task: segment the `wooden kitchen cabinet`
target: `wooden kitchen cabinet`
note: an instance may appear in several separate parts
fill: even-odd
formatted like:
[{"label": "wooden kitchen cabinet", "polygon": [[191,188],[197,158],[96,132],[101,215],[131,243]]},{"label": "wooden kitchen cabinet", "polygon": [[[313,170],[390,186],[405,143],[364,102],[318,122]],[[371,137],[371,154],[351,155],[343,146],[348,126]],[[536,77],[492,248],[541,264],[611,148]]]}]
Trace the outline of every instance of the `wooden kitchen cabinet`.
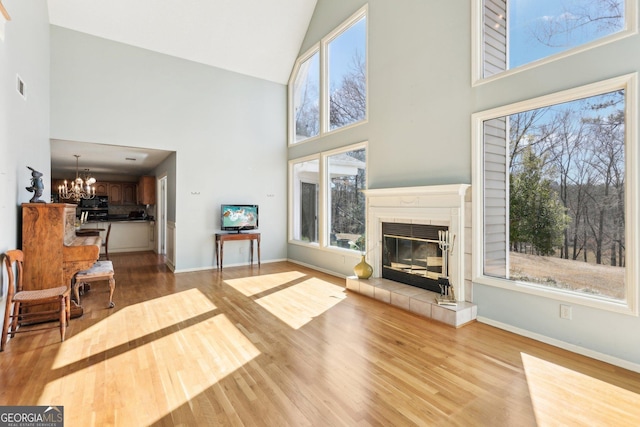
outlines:
[{"label": "wooden kitchen cabinet", "polygon": [[124,182],[126,183],[122,183],[122,205],[137,205],[137,193],[136,189],[137,185],[134,183]]},{"label": "wooden kitchen cabinet", "polygon": [[123,197],[122,188],[122,183],[108,183],[108,189],[109,205],[118,205],[122,204]]},{"label": "wooden kitchen cabinet", "polygon": [[155,176],[141,176],[138,183],[137,198],[138,204],[143,205],[151,205],[155,204],[156,200]]},{"label": "wooden kitchen cabinet", "polygon": [[104,182],[99,182],[94,185],[96,195],[101,196],[108,196],[109,194],[108,183]]}]

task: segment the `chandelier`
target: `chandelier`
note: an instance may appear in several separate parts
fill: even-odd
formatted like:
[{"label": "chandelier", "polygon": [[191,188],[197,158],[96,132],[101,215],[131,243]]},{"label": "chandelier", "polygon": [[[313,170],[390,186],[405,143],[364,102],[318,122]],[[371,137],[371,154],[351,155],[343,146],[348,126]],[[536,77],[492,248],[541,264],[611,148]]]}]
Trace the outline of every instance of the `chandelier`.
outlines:
[{"label": "chandelier", "polygon": [[91,199],[95,197],[95,187],[91,187],[97,180],[89,175],[89,169],[85,169],[84,179],[80,177],[79,173],[78,164],[79,155],[74,155],[76,158],[76,178],[68,185],[66,179],[63,184],[58,187],[58,193],[60,198],[77,202],[83,199]]}]

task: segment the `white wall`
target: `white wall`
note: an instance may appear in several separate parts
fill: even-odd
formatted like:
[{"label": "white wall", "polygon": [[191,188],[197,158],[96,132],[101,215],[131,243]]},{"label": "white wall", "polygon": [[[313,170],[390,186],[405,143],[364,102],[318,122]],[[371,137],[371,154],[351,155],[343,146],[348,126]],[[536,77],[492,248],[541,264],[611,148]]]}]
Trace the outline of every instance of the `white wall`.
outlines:
[{"label": "white wall", "polygon": [[[222,203],[254,203],[260,205],[263,261],[286,258],[286,126],[286,86],[129,46],[58,27],[51,26],[51,138],[176,151],[175,179],[176,272],[214,267],[214,233],[219,230],[219,208]],[[248,253],[226,248],[225,265],[248,263]]]},{"label": "white wall", "polygon": [[[0,253],[21,246],[20,222],[21,218],[20,205],[30,200],[33,195],[24,188],[31,186],[31,172],[26,166],[30,166],[44,174],[45,187],[50,174],[49,127],[49,34],[48,13],[46,2],[35,1],[5,0],[4,4],[13,19],[4,25],[4,40],[0,40],[0,225]],[[27,87],[27,99],[23,99],[16,90],[16,75],[20,75]],[[1,307],[5,305],[6,283],[4,273],[0,275]],[[50,201],[50,189],[46,187],[41,200]]]},{"label": "white wall", "polygon": [[[364,5],[368,3],[368,98],[369,118],[368,123],[336,132],[320,139],[299,144],[289,149],[288,158],[294,159],[318,152],[368,140],[367,176],[369,189],[471,182],[470,117],[472,110],[472,91],[470,81],[470,2],[406,0],[400,3],[384,0],[343,0],[339,2],[319,0],[300,52],[306,51]],[[289,244],[288,255],[292,260],[344,275],[353,274],[352,268],[359,260],[359,256]]]},{"label": "white wall", "polygon": [[[407,0],[396,2],[385,0],[319,0],[300,53],[304,52],[367,2],[369,6],[369,123],[290,148],[288,159],[365,140],[369,141],[368,188],[383,188],[438,184],[471,183],[471,142],[470,119],[472,113],[640,70],[640,35],[625,39],[489,83],[472,87],[471,53],[471,2]],[[475,284],[473,290],[474,302],[478,303],[478,315],[483,321],[640,371],[640,318],[573,305],[573,320],[559,319],[559,301]],[[337,252],[289,244],[288,254],[292,260],[344,275],[351,274],[358,257],[348,258]]]},{"label": "white wall", "polygon": [[[33,195],[24,188],[31,185],[31,172],[26,166],[30,166],[45,174],[43,181],[47,184],[50,176],[49,125],[49,34],[48,13],[46,5],[39,2],[4,1],[4,3],[13,19],[5,24],[4,41],[0,40],[0,221],[2,228],[0,235],[0,251],[18,247],[22,241],[18,225],[19,209],[20,204],[29,201]],[[16,80],[18,74],[26,85],[26,100],[16,91]],[[46,188],[41,200],[50,201],[50,189]]]}]

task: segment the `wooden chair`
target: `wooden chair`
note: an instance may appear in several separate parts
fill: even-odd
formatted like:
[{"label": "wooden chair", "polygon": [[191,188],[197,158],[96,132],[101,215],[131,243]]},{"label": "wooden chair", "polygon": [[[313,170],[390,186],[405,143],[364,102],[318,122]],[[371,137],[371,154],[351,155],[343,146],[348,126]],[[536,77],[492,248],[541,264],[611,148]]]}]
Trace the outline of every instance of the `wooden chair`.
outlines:
[{"label": "wooden chair", "polygon": [[[53,314],[59,314],[59,325],[61,341],[65,339],[66,326],[70,318],[70,288],[66,286],[36,290],[23,290],[24,253],[20,250],[10,250],[5,253],[4,262],[8,278],[8,287],[4,319],[0,345],[0,351],[4,351],[8,335],[12,337],[18,332],[31,332],[55,328],[59,326],[54,326],[23,330],[19,330],[20,323],[38,323],[51,320]],[[56,309],[37,312],[26,312],[25,308],[39,305],[56,303]]]},{"label": "wooden chair", "polygon": [[106,236],[103,242],[102,243],[102,247],[106,248],[105,249],[105,252],[106,260],[109,260],[108,245],[110,235],[112,224],[110,223],[107,230]]}]

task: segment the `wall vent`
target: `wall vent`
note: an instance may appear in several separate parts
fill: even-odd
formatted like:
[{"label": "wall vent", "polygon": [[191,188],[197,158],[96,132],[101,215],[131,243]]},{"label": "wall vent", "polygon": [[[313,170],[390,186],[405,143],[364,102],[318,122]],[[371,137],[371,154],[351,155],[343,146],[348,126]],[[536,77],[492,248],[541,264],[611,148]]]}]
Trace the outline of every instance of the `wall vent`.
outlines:
[{"label": "wall vent", "polygon": [[23,81],[19,75],[16,75],[16,88],[19,94],[26,100],[26,85]]}]

